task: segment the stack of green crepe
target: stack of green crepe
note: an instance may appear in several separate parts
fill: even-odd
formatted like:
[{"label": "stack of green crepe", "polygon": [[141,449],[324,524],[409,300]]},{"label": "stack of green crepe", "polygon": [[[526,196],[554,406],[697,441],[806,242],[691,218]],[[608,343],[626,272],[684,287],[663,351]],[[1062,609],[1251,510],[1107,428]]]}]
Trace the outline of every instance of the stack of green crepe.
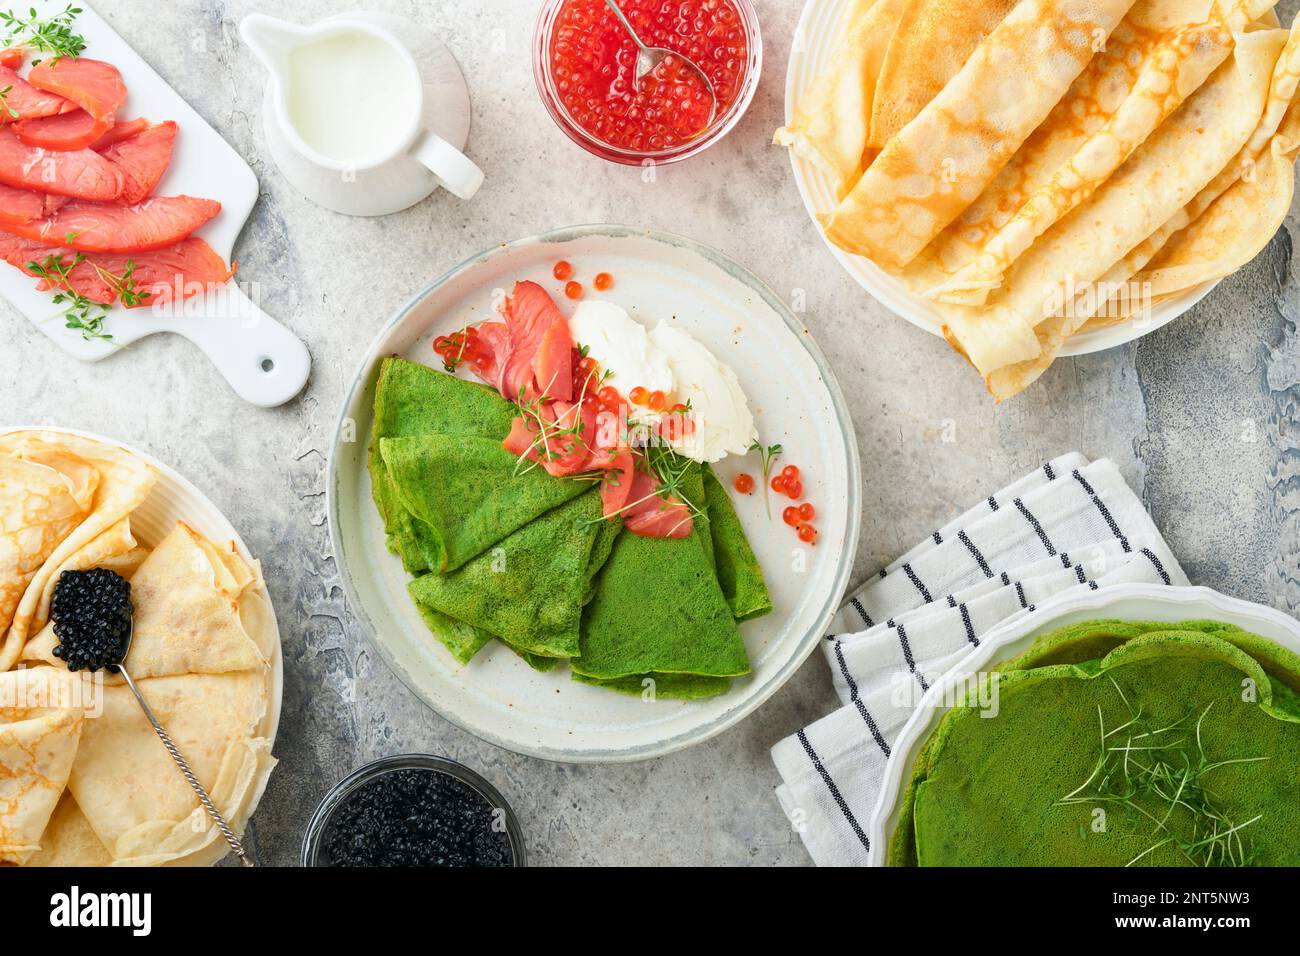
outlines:
[{"label": "stack of green crepe", "polygon": [[698,508],[691,537],[679,540],[650,539],[623,532],[622,522],[603,520],[600,492],[592,480],[553,477],[500,447],[518,410],[490,389],[399,358],[383,362],[377,386],[369,462],[375,501],[385,526],[389,546],[414,576],[408,588],[429,628],[461,663],[467,663],[493,638],[503,641],[537,669],[548,670],[561,660],[571,660],[574,679],[626,693],[690,699],[723,693],[732,677],[748,673],[749,665],[736,623],[769,613],[773,607],[760,570],[727,494],[708,467],[687,469],[681,493]]},{"label": "stack of green crepe", "polygon": [[1063,866],[1300,865],[1300,806],[1295,785],[1300,776],[1300,657],[1263,637],[1212,620],[1169,623],[1095,621],[1074,625],[1039,639],[1028,652],[1000,666],[993,706],[960,706],[947,713],[918,753],[888,854],[890,865]]}]

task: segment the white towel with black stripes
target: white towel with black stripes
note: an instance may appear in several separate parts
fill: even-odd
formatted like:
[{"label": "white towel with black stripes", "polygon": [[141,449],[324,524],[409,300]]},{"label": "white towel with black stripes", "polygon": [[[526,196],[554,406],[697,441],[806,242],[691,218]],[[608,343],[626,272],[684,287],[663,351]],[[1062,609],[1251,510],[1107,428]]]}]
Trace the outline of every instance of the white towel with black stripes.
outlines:
[{"label": "white towel with black stripes", "polygon": [[925,691],[959,661],[994,627],[1033,610],[1037,603],[1072,589],[1095,589],[1119,583],[1187,584],[1186,577],[1147,512],[1109,459],[1089,463],[1082,455],[1070,454],[1056,459],[967,511],[888,566],[850,598],[834,619],[824,647],[842,707],[773,747],[772,756],[783,781],[776,795],[817,865],[864,865],[869,851],[867,831],[891,748]]}]

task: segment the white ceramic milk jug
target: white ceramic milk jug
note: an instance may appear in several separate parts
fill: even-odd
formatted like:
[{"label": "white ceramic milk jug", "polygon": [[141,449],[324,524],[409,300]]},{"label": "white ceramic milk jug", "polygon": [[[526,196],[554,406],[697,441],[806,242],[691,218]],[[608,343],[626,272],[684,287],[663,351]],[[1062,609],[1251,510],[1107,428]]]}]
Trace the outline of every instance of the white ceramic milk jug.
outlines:
[{"label": "white ceramic milk jug", "polygon": [[412,165],[417,163],[432,173],[433,181],[461,199],[471,199],[483,182],[483,173],[472,161],[427,126],[424,80],[410,49],[387,28],[365,20],[335,18],[306,28],[262,14],[252,14],[241,21],[241,36],[270,72],[267,131],[294,153],[293,164],[299,171],[307,166],[316,185],[308,194],[329,207],[359,215],[380,215],[401,207],[409,191]]}]

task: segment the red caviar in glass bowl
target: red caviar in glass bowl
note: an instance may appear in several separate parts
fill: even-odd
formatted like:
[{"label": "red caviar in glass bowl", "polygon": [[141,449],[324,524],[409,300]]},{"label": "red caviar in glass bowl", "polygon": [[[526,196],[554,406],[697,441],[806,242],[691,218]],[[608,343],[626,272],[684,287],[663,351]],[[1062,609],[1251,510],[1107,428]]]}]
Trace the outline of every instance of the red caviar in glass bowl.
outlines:
[{"label": "red caviar in glass bowl", "polygon": [[637,48],[603,0],[545,0],[538,22],[534,53],[535,76],[542,101],[566,134],[594,154],[627,165],[674,162],[701,151],[733,129],[754,96],[761,67],[761,36],[751,0],[621,0],[620,5],[645,44],[672,49],[698,64],[710,79],[717,97],[717,114],[706,129],[711,98],[695,73],[673,56],[636,85],[634,79]]}]

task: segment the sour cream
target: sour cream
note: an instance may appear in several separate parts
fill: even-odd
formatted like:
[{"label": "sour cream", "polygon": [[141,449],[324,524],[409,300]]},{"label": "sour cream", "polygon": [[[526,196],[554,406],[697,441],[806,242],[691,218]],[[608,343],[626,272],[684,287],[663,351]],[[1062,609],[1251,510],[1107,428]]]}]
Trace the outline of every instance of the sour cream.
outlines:
[{"label": "sour cream", "polygon": [[591,300],[580,303],[569,321],[573,341],[588,348],[587,354],[596,361],[606,377],[601,384],[611,385],[626,397],[637,386],[671,395],[674,390],[675,382],[668,358],[659,347],[652,342],[644,326],[632,319],[624,309],[610,302]]},{"label": "sour cream", "polygon": [[733,370],[688,333],[661,322],[649,334],[650,342],[666,355],[675,380],[674,402],[688,404],[695,427],[695,432],[672,443],[674,450],[686,457],[701,462],[718,462],[730,454],[744,455],[757,437],[755,423],[745,395]]}]

